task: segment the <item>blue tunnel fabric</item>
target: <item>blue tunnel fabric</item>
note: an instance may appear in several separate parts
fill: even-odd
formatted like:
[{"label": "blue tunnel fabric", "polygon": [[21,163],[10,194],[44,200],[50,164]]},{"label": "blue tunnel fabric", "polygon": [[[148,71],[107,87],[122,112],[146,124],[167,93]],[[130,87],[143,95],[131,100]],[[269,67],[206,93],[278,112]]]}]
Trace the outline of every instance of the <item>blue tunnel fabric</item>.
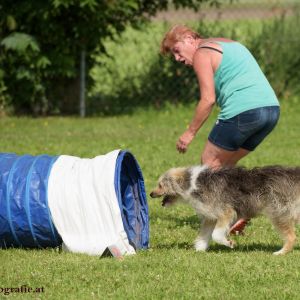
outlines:
[{"label": "blue tunnel fabric", "polygon": [[0,154],[0,248],[13,247],[38,248],[53,247],[60,245],[62,241],[53,224],[48,206],[48,201],[47,192],[49,175],[52,167],[57,158],[46,155],[34,156],[28,155],[18,156],[15,154]]},{"label": "blue tunnel fabric", "polygon": [[148,208],[142,173],[137,161],[131,153],[127,151],[120,151],[116,162],[115,181],[115,188],[119,204],[124,228],[127,234],[129,242],[135,249],[144,249],[148,248],[149,238],[149,225]]},{"label": "blue tunnel fabric", "polygon": [[[35,248],[56,247],[62,244],[62,239],[58,233],[52,220],[50,210],[48,204],[48,182],[51,170],[58,156],[52,156],[44,155],[36,156],[26,155],[20,156],[10,153],[0,153],[0,248],[16,247]],[[136,249],[144,249],[148,248],[149,238],[149,227],[148,208],[142,173],[137,161],[131,153],[127,151],[120,151],[116,162],[114,184],[122,219],[123,225],[131,245]]]}]

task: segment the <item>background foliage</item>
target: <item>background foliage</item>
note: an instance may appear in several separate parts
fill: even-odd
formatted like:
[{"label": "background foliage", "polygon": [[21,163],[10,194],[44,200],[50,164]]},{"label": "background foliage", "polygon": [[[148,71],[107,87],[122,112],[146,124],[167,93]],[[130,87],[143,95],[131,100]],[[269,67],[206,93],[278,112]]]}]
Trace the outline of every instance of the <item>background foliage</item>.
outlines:
[{"label": "background foliage", "polygon": [[[50,112],[61,111],[65,113],[72,113],[77,112],[79,88],[79,65],[81,52],[85,50],[87,57],[87,70],[93,66],[95,54],[106,54],[103,40],[107,37],[111,38],[125,30],[128,24],[136,26],[160,10],[166,9],[170,2],[166,0],[128,0],[124,1],[106,0],[61,0],[27,1],[18,0],[12,5],[10,0],[2,0],[0,6],[0,104],[12,107],[16,113],[24,113],[45,114]],[[197,9],[202,2],[217,3],[217,0],[173,0],[172,4],[177,8],[184,7],[190,7]]]},{"label": "background foliage", "polygon": [[[174,104],[193,102],[199,100],[199,91],[193,70],[159,55],[159,45],[162,37],[173,23],[186,23],[205,36],[225,36],[242,42],[248,47],[257,59],[280,99],[287,99],[292,95],[299,95],[300,67],[300,20],[299,13],[300,3],[296,0],[282,1],[276,0],[268,1],[242,0],[230,1],[196,0],[152,1],[138,0],[118,1],[76,0],[18,1],[13,6],[9,0],[2,0],[0,4],[0,114],[26,114],[37,115],[78,113],[79,104],[79,75],[80,55],[85,50],[87,59],[87,110],[90,115],[110,115],[134,111],[138,107],[154,106],[160,109],[167,101]],[[219,4],[219,8],[210,6]]]},{"label": "background foliage", "polygon": [[[170,59],[164,58],[159,55],[159,47],[160,39],[169,27],[169,23],[153,22],[140,31],[130,28],[123,33],[116,44],[110,41],[105,42],[110,57],[96,56],[97,65],[92,69],[91,73],[95,83],[89,94],[89,113],[101,112],[111,114],[127,111],[133,111],[136,107],[152,105],[160,108],[165,102],[178,103],[194,102],[199,99],[198,85],[193,70],[182,65]],[[296,34],[300,27],[300,15],[296,14],[292,16],[282,16],[278,18],[264,21],[259,20],[229,21],[191,22],[187,24],[205,36],[226,36],[244,43],[254,55],[281,100],[300,93],[299,83],[300,79],[300,34]]]}]

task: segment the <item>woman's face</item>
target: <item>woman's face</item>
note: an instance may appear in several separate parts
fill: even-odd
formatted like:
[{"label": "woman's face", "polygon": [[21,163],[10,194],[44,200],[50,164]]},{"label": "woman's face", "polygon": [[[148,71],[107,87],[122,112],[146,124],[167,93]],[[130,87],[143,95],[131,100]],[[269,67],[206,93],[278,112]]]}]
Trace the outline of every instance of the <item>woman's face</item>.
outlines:
[{"label": "woman's face", "polygon": [[193,63],[193,57],[195,53],[196,49],[196,40],[189,36],[183,39],[183,40],[176,43],[174,45],[172,49],[172,54],[173,54],[176,61],[183,63],[186,65],[190,65],[190,67]]}]

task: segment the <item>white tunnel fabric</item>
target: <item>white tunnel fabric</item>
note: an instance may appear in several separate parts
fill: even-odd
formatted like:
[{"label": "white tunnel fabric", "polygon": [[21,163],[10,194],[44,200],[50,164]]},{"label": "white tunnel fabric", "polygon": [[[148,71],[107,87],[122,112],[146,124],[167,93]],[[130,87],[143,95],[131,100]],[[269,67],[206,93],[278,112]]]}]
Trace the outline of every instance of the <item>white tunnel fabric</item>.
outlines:
[{"label": "white tunnel fabric", "polygon": [[59,157],[53,166],[49,177],[48,188],[48,201],[51,214],[54,224],[63,241],[63,247],[68,251],[93,255],[101,255],[107,247],[113,245],[117,247],[123,255],[136,253],[134,249],[129,243],[123,224],[114,185],[114,178],[116,159],[121,150],[115,150],[104,155],[98,156],[92,159],[80,158],[72,156],[63,155]]}]

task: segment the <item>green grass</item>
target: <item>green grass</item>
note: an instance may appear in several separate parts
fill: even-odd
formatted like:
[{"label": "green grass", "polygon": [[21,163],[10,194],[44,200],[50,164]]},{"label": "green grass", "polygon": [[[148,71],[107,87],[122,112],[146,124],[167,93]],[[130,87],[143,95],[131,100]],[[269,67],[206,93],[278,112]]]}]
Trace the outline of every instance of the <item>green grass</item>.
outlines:
[{"label": "green grass", "polygon": [[[237,249],[231,250],[213,243],[208,253],[196,253],[192,246],[199,227],[199,221],[192,209],[182,205],[167,209],[161,208],[159,200],[151,200],[149,197],[151,245],[150,249],[121,261],[110,258],[103,258],[60,252],[55,249],[45,250],[24,250],[18,249],[0,250],[0,287],[17,287],[24,285],[35,288],[44,287],[44,293],[36,294],[21,294],[13,293],[8,297],[24,299],[211,299],[299,299],[300,289],[300,249],[298,245],[293,252],[284,257],[276,257],[270,254],[281,246],[281,241],[269,222],[264,217],[253,220],[244,237],[235,237]],[[197,164],[205,141],[217,112],[210,118],[185,155],[179,155],[175,150],[175,141],[185,128],[193,114],[193,105],[175,107],[169,106],[159,112],[153,109],[137,111],[134,115],[126,115],[115,117],[79,119],[75,118],[43,118],[39,119],[19,118],[0,118],[0,144],[2,152],[9,152],[37,154],[65,154],[86,157],[92,157],[119,148],[130,150],[136,157],[141,166],[145,180],[147,194],[153,188],[159,175],[170,167]],[[285,101],[282,105],[282,113],[280,121],[276,129],[255,152],[244,159],[241,164],[250,167],[269,164],[300,165],[300,141],[299,137],[300,119],[300,99],[293,98]],[[2,292],[0,299],[5,298]]]}]

